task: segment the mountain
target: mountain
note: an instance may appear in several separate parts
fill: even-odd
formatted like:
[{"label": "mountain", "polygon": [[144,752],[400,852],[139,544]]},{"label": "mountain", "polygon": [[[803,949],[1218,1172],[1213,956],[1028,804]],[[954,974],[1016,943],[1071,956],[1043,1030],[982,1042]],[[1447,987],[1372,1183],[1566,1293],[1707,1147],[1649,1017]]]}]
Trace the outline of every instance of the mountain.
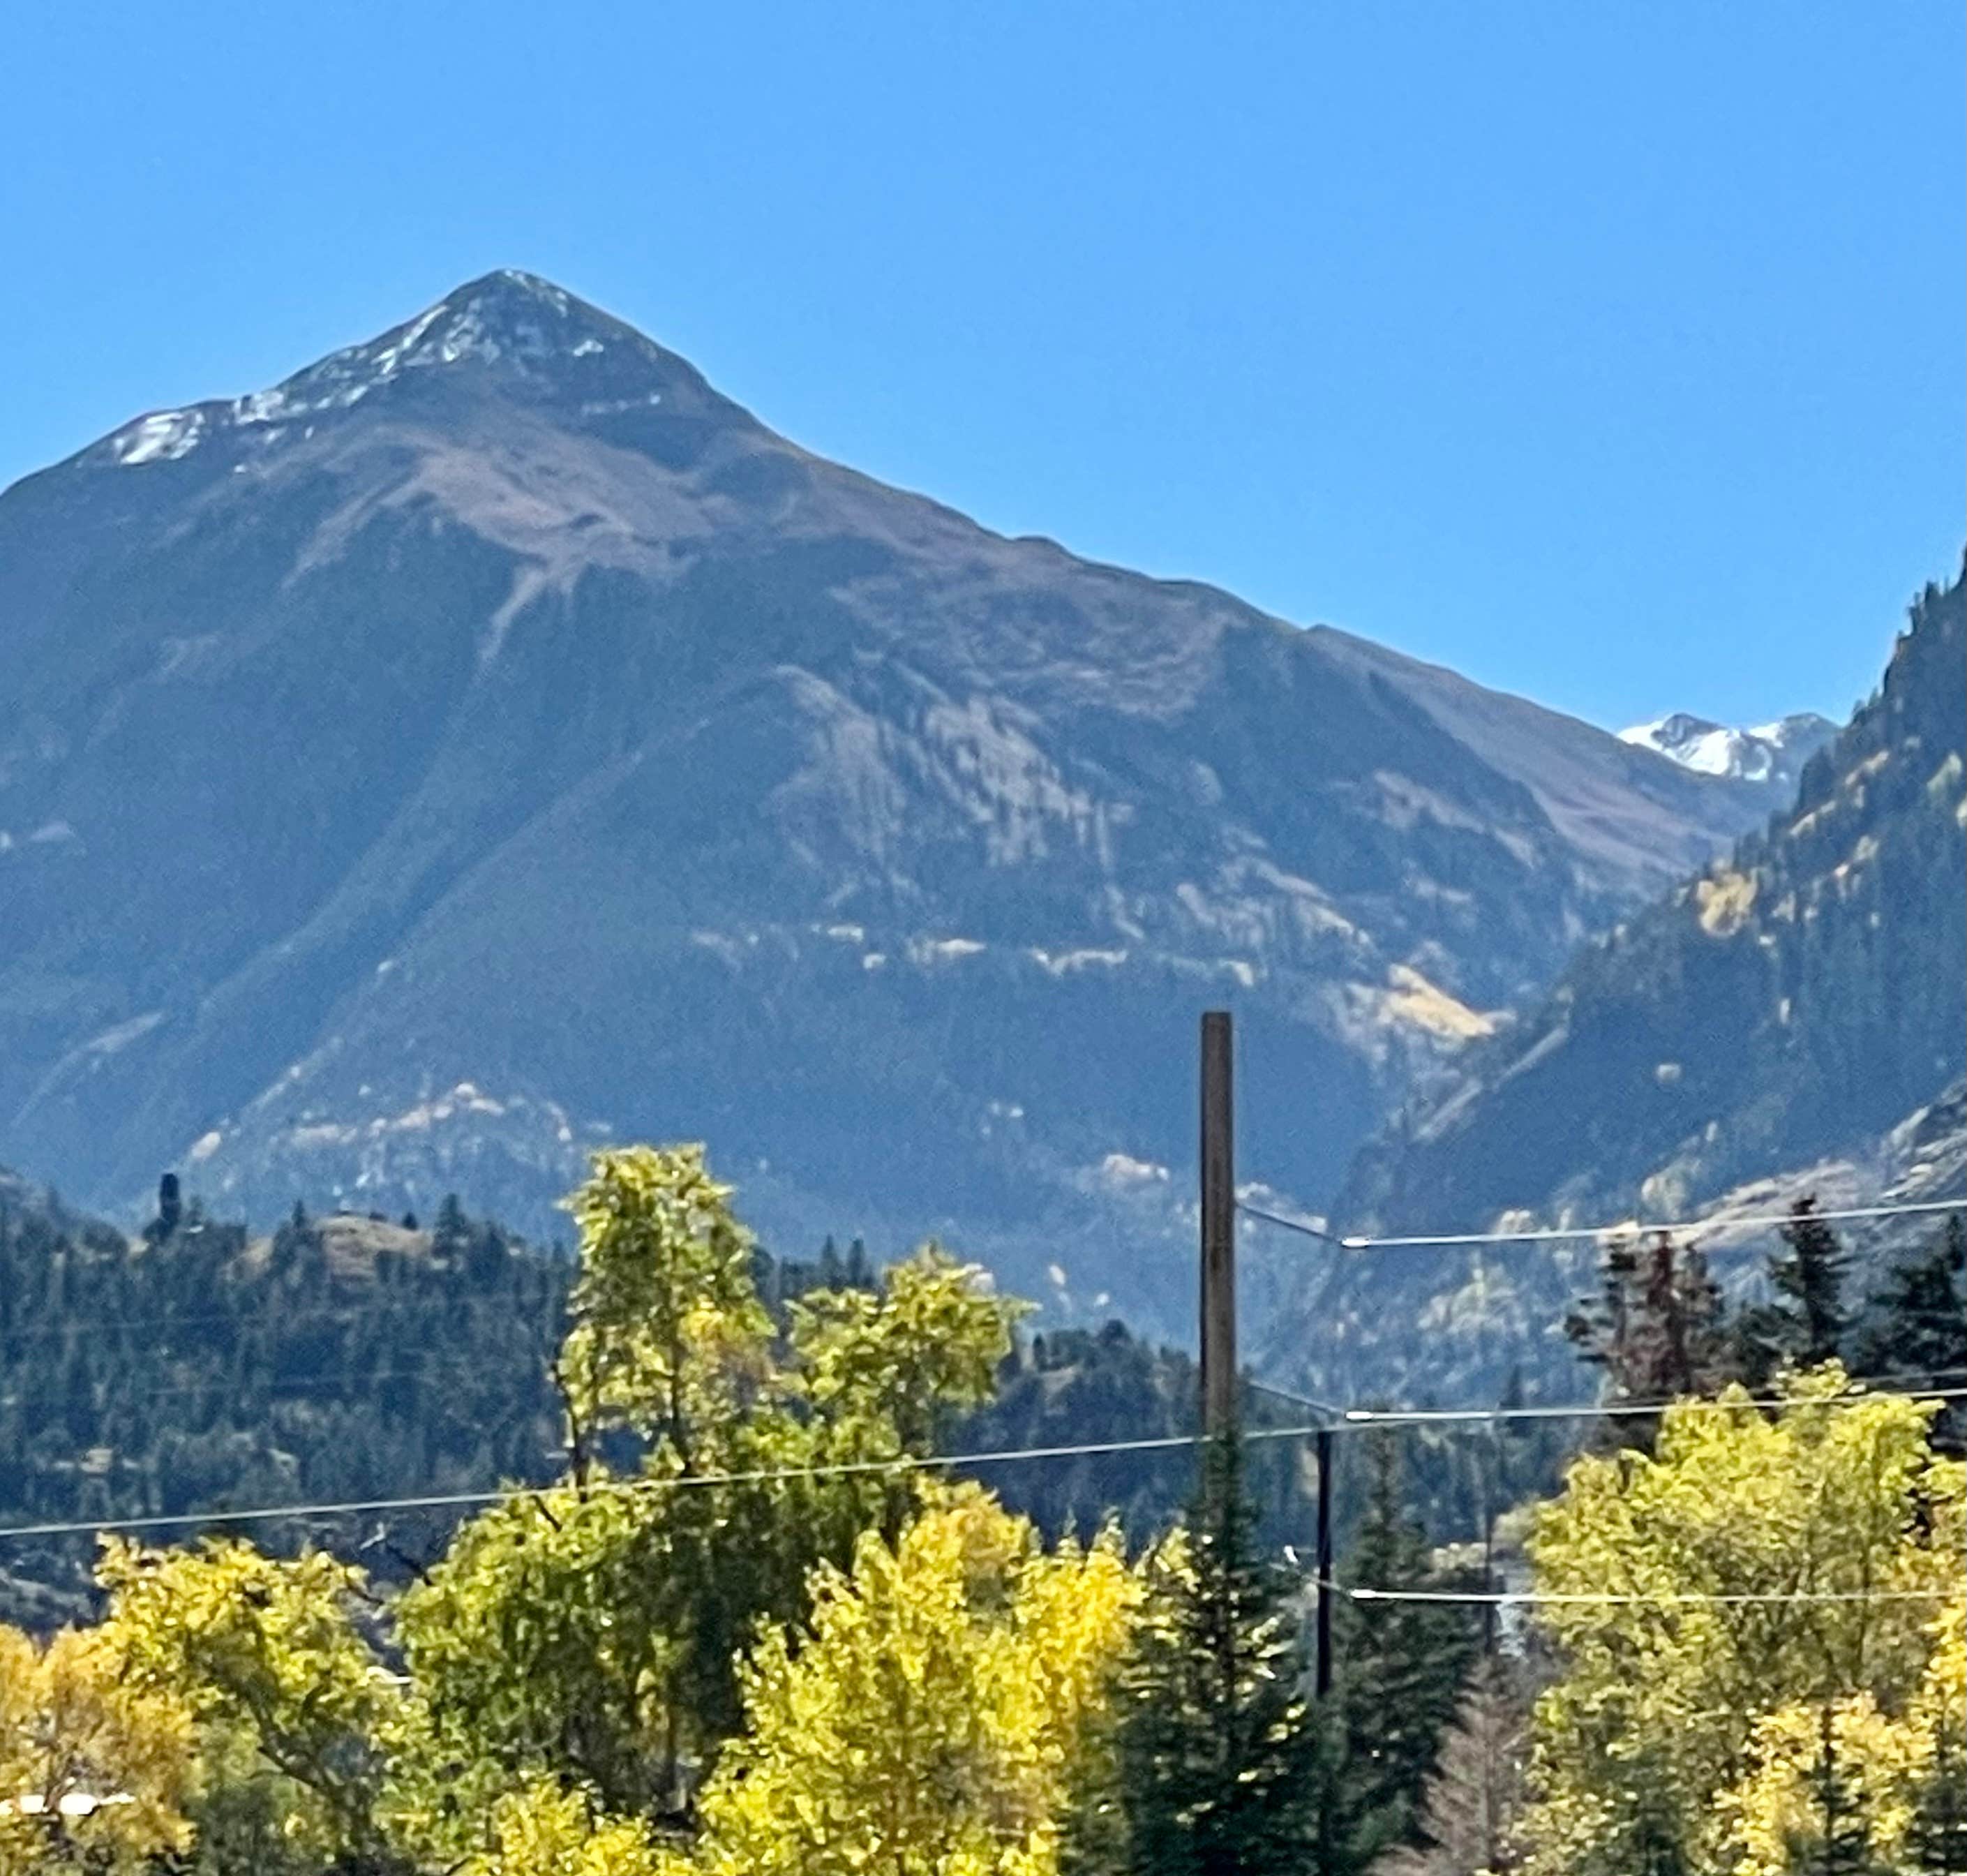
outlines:
[{"label": "mountain", "polygon": [[[1807,1192],[1829,1206],[1967,1193],[1967,587],[1923,593],[1874,698],[1804,768],[1796,804],[1644,911],[1584,946],[1541,1007],[1466,1053],[1359,1153],[1334,1211],[1351,1232],[1392,1235],[1711,1215],[1721,1220],[1779,1211]],[[1595,1250],[1587,1242],[1552,1254],[1540,1245],[1471,1254],[1404,1251],[1322,1268],[1302,1282],[1284,1324],[1351,1323],[1342,1366],[1418,1363],[1436,1385],[1452,1373],[1483,1388],[1548,1337],[1565,1296],[1588,1287]],[[1856,1232],[1874,1263],[1929,1227],[1910,1224]],[[1742,1232],[1717,1225],[1706,1241],[1723,1251],[1745,1244]],[[1301,1341],[1289,1365],[1327,1378]],[[1392,1345],[1419,1323],[1424,1334],[1403,1352]]]},{"label": "mountain", "polygon": [[1683,712],[1622,730],[1620,740],[1655,751],[1695,772],[1730,778],[1765,788],[1773,810],[1790,806],[1805,763],[1837,733],[1837,726],[1816,713],[1795,713],[1751,729],[1727,727]]},{"label": "mountain", "polygon": [[504,272],[262,393],[147,415],[0,496],[0,1155],[127,1218],[170,1165],[215,1205],[267,1222],[298,1193],[396,1213],[456,1189],[542,1240],[589,1144],[617,1136],[703,1137],[772,1239],[863,1231],[882,1249],[938,1231],[1058,1302],[1123,1298],[1143,1328],[1187,1327],[1195,1012],[1219,1002],[1242,1014],[1246,1150],[1316,1201],[1420,1072],[1550,982],[1577,940],[1634,910],[1760,817],[1758,793],[1337,632],[1296,629],[1210,587],[1087,563],[1046,539],[1008,538],[799,449],[710,387],[686,361],[547,282]]}]

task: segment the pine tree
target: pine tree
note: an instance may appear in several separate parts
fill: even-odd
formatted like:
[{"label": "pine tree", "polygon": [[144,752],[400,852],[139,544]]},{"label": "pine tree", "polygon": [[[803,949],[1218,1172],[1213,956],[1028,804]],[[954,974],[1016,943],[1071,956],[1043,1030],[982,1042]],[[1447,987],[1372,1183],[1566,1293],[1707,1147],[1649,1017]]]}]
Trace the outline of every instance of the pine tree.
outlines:
[{"label": "pine tree", "polygon": [[[1564,1327],[1584,1360],[1606,1370],[1610,1396],[1617,1400],[1658,1402],[1713,1391],[1730,1366],[1724,1305],[1698,1244],[1679,1245],[1662,1231],[1643,1245],[1628,1239],[1613,1242],[1604,1255],[1600,1298],[1571,1312]],[[1649,1451],[1658,1427],[1657,1419],[1627,1418],[1610,1428],[1610,1438]]]},{"label": "pine tree", "polygon": [[845,1269],[835,1238],[829,1234],[824,1240],[818,1260],[818,1287],[830,1290],[838,1290],[843,1287]]},{"label": "pine tree", "polygon": [[1933,1723],[1933,1758],[1923,1783],[1909,1834],[1909,1846],[1917,1857],[1920,1876],[1967,1876],[1967,1713],[1962,1701],[1940,1687]]},{"label": "pine tree", "polygon": [[1956,1213],[1923,1252],[1892,1265],[1885,1286],[1868,1299],[1867,1314],[1872,1320],[1860,1344],[1859,1364],[1867,1373],[1898,1375],[1935,1380],[1967,1376],[1967,1299],[1963,1299],[1960,1280],[1967,1267],[1967,1224]]},{"label": "pine tree", "polygon": [[[1364,1858],[1402,1843],[1424,1848],[1428,1839],[1420,1812],[1425,1788],[1438,1766],[1442,1739],[1455,1716],[1476,1648],[1476,1635],[1465,1613],[1455,1606],[1368,1596],[1346,1604],[1339,1683],[1346,1738],[1345,1801],[1352,1843]],[[1365,1443],[1369,1476],[1365,1514],[1345,1573],[1355,1590],[1398,1593],[1442,1587],[1431,1562],[1425,1534],[1406,1515],[1402,1503],[1398,1436],[1391,1428],[1374,1428]]]},{"label": "pine tree", "polygon": [[1797,1201],[1781,1234],[1788,1253],[1772,1259],[1768,1273],[1772,1286],[1787,1302],[1777,1306],[1778,1318],[1787,1333],[1780,1350],[1795,1366],[1813,1366],[1836,1357],[1850,1321],[1842,1295],[1849,1257],[1830,1226],[1816,1215],[1814,1197]]},{"label": "pine tree", "polygon": [[[1967,1270],[1967,1224],[1956,1213],[1923,1253],[1894,1264],[1884,1288],[1869,1298],[1866,1313],[1870,1321],[1857,1350],[1859,1370],[1869,1376],[1913,1378],[1932,1385],[1967,1381],[1967,1298],[1962,1298],[1962,1277]],[[1967,1450],[1967,1407],[1950,1401],[1934,1422],[1932,1438],[1936,1449],[1957,1457]]]},{"label": "pine tree", "polygon": [[1149,1615],[1122,1682],[1115,1744],[1120,1849],[1115,1868],[1133,1876],[1294,1876],[1315,1869],[1323,1786],[1319,1723],[1303,1692],[1303,1668],[1289,1573],[1258,1554],[1244,1485],[1242,1444],[1233,1431],[1210,1447],[1186,1538],[1159,1560]]},{"label": "pine tree", "polygon": [[1810,1367],[1837,1357],[1852,1323],[1843,1297],[1849,1257],[1829,1224],[1817,1215],[1814,1197],[1797,1201],[1781,1233],[1784,1249],[1770,1257],[1766,1273],[1776,1299],[1743,1309],[1733,1329],[1737,1363],[1750,1386],[1762,1389],[1780,1367]]},{"label": "pine tree", "polygon": [[1397,1849],[1375,1873],[1375,1876],[1502,1876],[1518,1866],[1513,1839],[1525,1796],[1526,1700],[1501,1664],[1491,1658],[1478,1664],[1455,1722],[1444,1737],[1438,1769],[1429,1784],[1421,1822],[1430,1847]]},{"label": "pine tree", "polygon": [[143,1235],[147,1241],[155,1245],[168,1240],[176,1231],[183,1217],[180,1182],[177,1174],[168,1171],[160,1176],[157,1213],[152,1222],[145,1227]]},{"label": "pine tree", "polygon": [[469,1221],[457,1193],[447,1193],[441,1204],[432,1234],[434,1253],[447,1261],[460,1256],[466,1248],[470,1234]]}]

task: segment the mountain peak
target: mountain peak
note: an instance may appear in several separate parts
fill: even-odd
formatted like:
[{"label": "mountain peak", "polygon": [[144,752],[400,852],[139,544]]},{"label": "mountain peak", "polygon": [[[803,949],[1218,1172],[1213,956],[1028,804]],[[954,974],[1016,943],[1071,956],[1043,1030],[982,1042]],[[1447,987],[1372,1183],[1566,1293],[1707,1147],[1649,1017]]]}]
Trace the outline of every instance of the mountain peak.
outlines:
[{"label": "mountain peak", "polygon": [[1836,734],[1836,726],[1814,713],[1799,713],[1749,728],[1727,726],[1684,711],[1620,731],[1620,740],[1655,751],[1682,767],[1701,773],[1765,784],[1777,791],[1793,791],[1804,762]]},{"label": "mountain peak", "polygon": [[630,342],[654,353],[657,348],[634,331],[544,278],[515,269],[501,269],[456,289],[412,320],[351,352],[391,370],[416,364],[451,364],[474,358],[487,364],[507,360],[524,366],[556,358],[597,356],[612,343]]},{"label": "mountain peak", "polygon": [[663,403],[666,391],[702,385],[693,370],[639,332],[543,277],[506,267],[461,285],[411,319],[372,339],[336,351],[264,391],[143,416],[108,436],[89,454],[123,467],[180,459],[221,432],[254,432],[257,441],[273,442],[296,421],[308,425],[352,408],[376,393],[431,368],[475,367],[531,397],[561,398],[585,418]]}]

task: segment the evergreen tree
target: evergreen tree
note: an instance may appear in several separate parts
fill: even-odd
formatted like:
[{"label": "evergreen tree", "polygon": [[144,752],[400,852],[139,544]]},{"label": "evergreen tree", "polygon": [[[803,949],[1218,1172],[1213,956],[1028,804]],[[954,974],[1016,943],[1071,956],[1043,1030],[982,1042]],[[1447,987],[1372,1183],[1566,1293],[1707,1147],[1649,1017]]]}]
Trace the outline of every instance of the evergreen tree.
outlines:
[{"label": "evergreen tree", "polygon": [[1830,1225],[1816,1215],[1815,1199],[1807,1197],[1797,1202],[1781,1232],[1785,1251],[1772,1257],[1768,1270],[1771,1283],[1781,1299],[1762,1313],[1764,1343],[1778,1362],[1800,1367],[1814,1366],[1836,1357],[1851,1322],[1843,1296],[1849,1256]]},{"label": "evergreen tree", "polygon": [[[1600,1298],[1571,1312],[1564,1327],[1584,1360],[1606,1370],[1608,1395],[1615,1401],[1659,1402],[1712,1392],[1726,1377],[1730,1363],[1723,1302],[1698,1244],[1679,1245],[1662,1231],[1643,1245],[1630,1239],[1614,1241],[1604,1254]],[[1658,1419],[1626,1418],[1609,1426],[1610,1437],[1642,1450],[1650,1449],[1658,1428]]]},{"label": "evergreen tree", "polygon": [[1810,1781],[1813,1814],[1805,1833],[1800,1833],[1791,1843],[1792,1866],[1800,1876],[1901,1876],[1875,1855],[1870,1816],[1852,1778],[1840,1760],[1833,1710],[1827,1703],[1822,1709],[1819,1755]]},{"label": "evergreen tree", "polygon": [[842,1287],[854,1289],[868,1289],[874,1286],[877,1280],[864,1240],[858,1236],[851,1243],[842,1275]]},{"label": "evergreen tree", "polygon": [[[1345,1604],[1339,1686],[1346,1739],[1344,1797],[1350,1842],[1364,1861],[1399,1844],[1424,1846],[1429,1839],[1420,1811],[1426,1787],[1437,1770],[1443,1737],[1455,1719],[1476,1651],[1476,1632],[1463,1610],[1453,1606],[1367,1596]],[[1400,1593],[1445,1587],[1432,1568],[1425,1534],[1407,1516],[1402,1503],[1398,1436],[1391,1428],[1377,1428],[1365,1437],[1369,1479],[1365,1514],[1345,1573],[1355,1590]]]},{"label": "evergreen tree", "polygon": [[1967,1876],[1967,1667],[1960,1633],[1967,1620],[1956,1611],[1950,1649],[1945,1642],[1928,1667],[1924,1703],[1932,1748],[1908,1835],[1920,1876]]},{"label": "evergreen tree", "polygon": [[157,1216],[142,1233],[147,1241],[157,1245],[169,1240],[176,1231],[184,1216],[179,1179],[175,1172],[166,1172],[160,1177]]},{"label": "evergreen tree", "polygon": [[1168,1545],[1154,1565],[1150,1605],[1132,1661],[1122,1675],[1114,1750],[1119,1845],[1113,1868],[1132,1876],[1295,1876],[1316,1868],[1323,1797],[1319,1725],[1303,1693],[1303,1664],[1290,1574],[1258,1553],[1243,1483],[1242,1444],[1233,1431],[1210,1446],[1185,1535]]},{"label": "evergreen tree", "polygon": [[[1868,1306],[1868,1325],[1859,1343],[1859,1363],[1861,1371],[1873,1377],[1914,1378],[1933,1384],[1967,1380],[1967,1299],[1962,1299],[1962,1278],[1967,1268],[1967,1225],[1956,1213],[1923,1253],[1893,1265],[1884,1289],[1872,1295]],[[1949,1411],[1935,1425],[1935,1444],[1957,1452],[1967,1432],[1958,1403],[1949,1403]]]},{"label": "evergreen tree", "polygon": [[1421,1821],[1428,1848],[1403,1847],[1387,1858],[1374,1876],[1501,1876],[1519,1866],[1513,1842],[1525,1796],[1526,1696],[1502,1664],[1492,1658],[1478,1664],[1455,1724],[1444,1737],[1439,1767],[1428,1787]]},{"label": "evergreen tree", "polygon": [[470,1236],[470,1224],[457,1193],[448,1193],[441,1202],[432,1234],[434,1252],[448,1262],[461,1256],[467,1249]]}]

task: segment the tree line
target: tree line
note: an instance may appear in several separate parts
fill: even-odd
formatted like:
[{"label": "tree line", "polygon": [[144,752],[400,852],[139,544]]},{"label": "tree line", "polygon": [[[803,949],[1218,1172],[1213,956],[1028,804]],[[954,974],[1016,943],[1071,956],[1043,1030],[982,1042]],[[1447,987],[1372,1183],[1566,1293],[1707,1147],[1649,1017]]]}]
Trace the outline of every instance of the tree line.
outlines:
[{"label": "tree line", "polygon": [[[428,1554],[214,1537],[185,1546],[111,1538],[96,1558],[99,1619],[48,1634],[0,1631],[0,1872],[151,1869],[321,1876],[1161,1876],[1292,1871],[1323,1876],[1801,1876],[1803,1871],[1967,1871],[1962,1700],[1967,1696],[1967,1478],[1936,1438],[1933,1405],[1856,1386],[1833,1352],[1781,1341],[1830,1323],[1839,1267],[1807,1214],[1794,1221],[1769,1316],[1704,1331],[1698,1260],[1615,1257],[1581,1333],[1626,1399],[1667,1404],[1570,1463],[1554,1496],[1513,1509],[1527,1606],[1481,1600],[1513,1591],[1503,1553],[1441,1552],[1412,1512],[1399,1429],[1349,1433],[1363,1489],[1339,1570],[1338,1674],[1316,1684],[1310,1565],[1267,1528],[1258,1454],[1295,1446],[1250,1425],[1206,1447],[1180,1514],[1141,1528],[1055,1502],[1036,1518],[935,1463],[995,1400],[1074,1386],[1084,1370],[1018,1344],[1020,1306],[932,1246],[877,1273],[849,1256],[809,1273],[762,1261],[697,1148],[609,1150],[570,1202],[580,1240],[544,1372],[559,1418],[537,1475],[448,1528]],[[1959,1296],[1956,1236],[1914,1270],[1901,1330],[1946,1333],[1933,1271]],[[1711,1344],[1765,1368],[1646,1392]]]}]

